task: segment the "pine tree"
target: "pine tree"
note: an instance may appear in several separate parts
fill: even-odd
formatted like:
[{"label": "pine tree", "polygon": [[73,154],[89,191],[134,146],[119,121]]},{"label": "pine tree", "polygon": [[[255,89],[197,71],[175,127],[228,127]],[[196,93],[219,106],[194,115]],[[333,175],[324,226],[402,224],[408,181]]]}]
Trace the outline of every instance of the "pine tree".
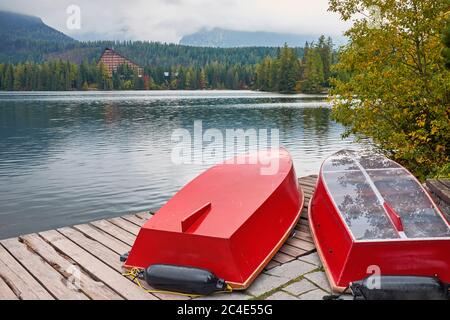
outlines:
[{"label": "pine tree", "polygon": [[293,49],[289,48],[287,44],[285,44],[284,48],[280,51],[280,55],[278,59],[279,66],[278,77],[279,81],[278,90],[283,93],[291,93],[295,91],[296,84],[299,79],[299,69],[298,58],[296,54]]},{"label": "pine tree", "polygon": [[4,64],[0,64],[0,90],[4,90],[4,80],[5,66]]},{"label": "pine tree", "polygon": [[109,75],[108,71],[106,67],[103,63],[100,63],[98,67],[99,67],[100,79],[100,84],[99,88],[103,90],[109,90],[113,88],[113,80]]},{"label": "pine tree", "polygon": [[324,82],[323,86],[328,86],[329,84],[329,79],[331,76],[331,66],[333,62],[333,44],[331,38],[326,39],[325,36],[322,35],[319,39],[316,49],[318,50],[321,57],[322,62],[323,66]]},{"label": "pine tree", "polygon": [[10,63],[6,68],[5,81],[5,89],[9,91],[12,91],[14,88],[14,72],[13,67]]},{"label": "pine tree", "polygon": [[199,74],[199,89],[203,90],[207,88],[207,81],[204,69],[202,69]]},{"label": "pine tree", "polygon": [[185,88],[189,90],[192,89],[193,89],[193,84],[194,80],[193,77],[193,73],[191,69],[188,69],[187,73],[186,74],[185,84]]},{"label": "pine tree", "polygon": [[305,59],[303,78],[301,85],[301,90],[306,93],[320,93],[324,90],[322,85],[324,81],[323,63],[319,51],[310,49],[306,54]]}]

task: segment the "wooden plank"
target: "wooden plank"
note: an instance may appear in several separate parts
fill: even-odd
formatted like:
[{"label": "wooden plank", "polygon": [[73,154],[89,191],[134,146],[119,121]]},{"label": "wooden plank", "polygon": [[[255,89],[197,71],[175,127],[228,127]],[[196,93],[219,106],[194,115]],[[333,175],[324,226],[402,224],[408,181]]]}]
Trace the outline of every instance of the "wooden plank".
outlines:
[{"label": "wooden plank", "polygon": [[[103,262],[112,268],[122,274],[122,264],[119,260],[119,256],[113,251],[99,243],[86,237],[80,232],[74,229],[70,228],[61,228],[57,230],[72,241],[77,244],[83,249],[90,253]],[[189,299],[189,297],[182,296],[180,295],[176,296],[172,294],[158,293],[153,294],[161,299],[167,300],[178,299]],[[146,281],[140,281],[141,285],[148,290],[155,290],[147,285]]]},{"label": "wooden plank", "polygon": [[281,264],[273,260],[271,260],[267,265],[265,268],[267,270],[269,270],[277,266],[280,266]]},{"label": "wooden plank", "polygon": [[294,238],[301,240],[307,241],[308,242],[312,242],[312,237],[310,233],[308,232],[307,232],[296,230],[296,233],[294,234]]},{"label": "wooden plank", "polygon": [[312,186],[306,183],[301,183],[300,185],[305,193],[310,194],[312,194],[314,192],[315,188],[315,186]]},{"label": "wooden plank", "polygon": [[136,213],[135,215],[145,220],[146,220],[150,219],[153,215],[153,213],[149,212],[139,212],[141,213]]},{"label": "wooden plank", "polygon": [[28,271],[21,266],[7,251],[3,246],[0,246],[0,276],[10,287],[17,297],[23,300],[54,300],[53,296],[39,283],[30,275]]},{"label": "wooden plank", "polygon": [[80,247],[90,253],[97,258],[118,272],[122,274],[122,264],[117,253],[106,247],[100,243],[88,238],[78,231],[68,227],[57,229],[57,230]]},{"label": "wooden plank", "polygon": [[311,175],[309,176],[301,177],[300,180],[302,180],[316,182],[318,178],[318,175]]},{"label": "wooden plank", "polygon": [[286,243],[290,245],[301,249],[307,251],[311,251],[315,249],[315,247],[311,242],[307,242],[307,241],[295,238],[290,238]]},{"label": "wooden plank", "polygon": [[304,179],[306,180],[300,180],[299,184],[303,187],[305,188],[312,189],[314,190],[316,187],[316,182],[318,181],[314,180],[308,180]]},{"label": "wooden plank", "polygon": [[[303,223],[299,221],[296,225],[295,228],[296,232],[299,231],[303,231],[307,233],[309,233],[309,220],[304,219],[300,219],[306,222],[306,224]],[[300,227],[304,228],[300,230],[299,229]]]},{"label": "wooden plank", "polygon": [[426,183],[427,187],[440,198],[445,202],[450,205],[450,189],[448,189],[442,184],[439,181],[435,180],[427,180]]},{"label": "wooden plank", "polygon": [[284,244],[280,250],[281,252],[296,258],[303,254],[307,252],[307,251],[290,245],[288,244]]},{"label": "wooden plank", "polygon": [[122,241],[131,246],[133,245],[135,240],[135,236],[132,234],[113,224],[105,220],[98,220],[100,221],[96,221],[89,223],[92,225],[103,231],[116,238]]},{"label": "wooden plank", "polygon": [[309,226],[309,225],[301,223],[298,223],[295,227],[296,230],[303,231],[308,233],[310,231]]},{"label": "wooden plank", "polygon": [[305,225],[299,224],[298,223],[295,227],[295,230],[302,231],[308,233],[310,232],[309,227]]},{"label": "wooden plank", "polygon": [[[51,246],[36,234],[32,234],[19,237],[30,248],[38,254],[51,265],[67,278],[72,277],[72,271],[76,264],[62,256]],[[79,286],[81,290],[89,297],[96,300],[120,300],[124,299],[101,282],[95,280],[81,270]]]},{"label": "wooden plank", "polygon": [[291,261],[295,259],[292,256],[284,254],[285,253],[279,252],[273,257],[273,260],[282,264]]},{"label": "wooden plank", "polygon": [[0,301],[5,300],[18,300],[18,298],[11,289],[1,277],[0,280]]},{"label": "wooden plank", "polygon": [[[299,233],[297,232],[302,232],[308,234],[310,234],[311,233],[309,228],[305,226],[301,225],[297,225],[295,228],[296,232]],[[301,233],[297,234],[300,235],[300,234]],[[294,236],[295,238],[295,235]]]},{"label": "wooden plank", "polygon": [[438,179],[439,182],[445,186],[450,190],[450,179]]},{"label": "wooden plank", "polygon": [[147,221],[135,215],[126,215],[122,217],[122,218],[130,222],[131,222],[140,227]]},{"label": "wooden plank", "polygon": [[306,210],[308,206],[311,198],[306,196],[305,195],[304,200],[305,204],[304,202],[304,207]]},{"label": "wooden plank", "polygon": [[311,187],[315,187],[315,185],[317,181],[317,179],[315,178],[300,178],[299,180],[299,184],[302,185],[307,185]]},{"label": "wooden plank", "polygon": [[311,200],[312,194],[313,193],[305,193],[304,196],[305,202],[309,202],[310,198]]},{"label": "wooden plank", "polygon": [[300,219],[298,222],[298,224],[303,225],[309,228],[309,224],[308,220],[304,219]]},{"label": "wooden plank", "polygon": [[307,210],[304,210],[301,214],[301,219],[304,219],[305,221],[309,221],[308,219],[309,217],[308,212],[304,212]]},{"label": "wooden plank", "polygon": [[88,300],[88,297],[73,286],[67,284],[67,279],[65,278],[56,270],[36,254],[28,249],[26,245],[20,242],[18,238],[14,238],[1,241],[1,243],[9,252],[15,258],[44,286],[46,290],[50,292],[57,300]]},{"label": "wooden plank", "polygon": [[308,177],[306,178],[300,179],[300,183],[302,184],[306,184],[310,186],[315,187],[317,180],[317,176],[316,178],[312,177]]},{"label": "wooden plank", "polygon": [[310,242],[312,241],[312,237],[310,233],[308,232],[296,230],[296,232],[293,237],[297,239],[306,241]]},{"label": "wooden plank", "polygon": [[303,188],[302,191],[303,189],[303,191],[305,202],[308,202],[311,197],[313,193],[314,192]]},{"label": "wooden plank", "polygon": [[90,238],[100,243],[109,248],[115,252],[120,255],[129,252],[131,248],[131,246],[114,237],[107,233],[91,225],[84,224],[82,225],[77,225],[73,227],[75,229],[79,231],[89,238]]},{"label": "wooden plank", "polygon": [[[72,240],[83,248],[90,252],[105,263],[120,272],[122,272],[122,264],[119,260],[119,256],[114,254],[110,249],[95,241],[90,243],[85,239],[84,239],[82,234],[77,234],[77,231],[68,228],[64,228],[58,231],[62,232],[66,237]],[[161,299],[166,300],[185,300],[190,298],[181,295],[167,294],[159,292],[155,292],[154,295]],[[156,290],[151,287],[144,281],[140,281],[141,285],[148,290]]]},{"label": "wooden plank", "polygon": [[123,297],[127,299],[138,300],[153,300],[158,298],[148,293],[147,293],[113,269],[105,264],[95,257],[68,239],[60,233],[54,230],[39,233],[41,237],[42,237],[58,250],[72,259],[84,269],[107,285]]},{"label": "wooden plank", "polygon": [[139,232],[140,231],[140,227],[124,219],[120,218],[113,218],[106,220],[117,226],[131,233],[136,236]]},{"label": "wooden plank", "polygon": [[305,214],[302,214],[301,219],[305,219],[303,220],[308,221],[307,218],[308,217],[307,213],[303,213]]},{"label": "wooden plank", "polygon": [[[192,298],[189,296],[175,293],[163,293],[165,292],[154,288],[149,285],[146,281],[141,280],[139,281],[141,285],[141,286],[147,290],[152,291],[155,296],[162,300],[189,300]],[[138,285],[137,282],[136,285]]]}]

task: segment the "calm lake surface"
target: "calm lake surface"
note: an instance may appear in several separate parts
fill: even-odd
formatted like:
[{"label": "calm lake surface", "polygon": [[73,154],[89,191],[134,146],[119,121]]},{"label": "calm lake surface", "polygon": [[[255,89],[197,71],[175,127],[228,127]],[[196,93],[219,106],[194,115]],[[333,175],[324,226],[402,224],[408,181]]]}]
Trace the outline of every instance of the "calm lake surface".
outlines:
[{"label": "calm lake surface", "polygon": [[289,150],[293,158],[298,176],[316,174],[322,161],[331,154],[343,148],[356,150],[370,146],[352,142],[352,138],[342,140],[343,127],[330,119],[330,106],[323,97],[302,95],[283,95],[242,91],[208,91],[200,92],[154,91],[150,92],[70,92],[0,93],[0,239],[8,237],[101,219],[160,207],[185,184],[209,166],[208,164],[192,164],[176,165],[171,160],[171,154],[176,142],[171,140],[172,132],[180,127],[193,132],[194,120],[203,120],[203,129],[216,128],[225,134],[225,129],[279,129],[281,144]]}]

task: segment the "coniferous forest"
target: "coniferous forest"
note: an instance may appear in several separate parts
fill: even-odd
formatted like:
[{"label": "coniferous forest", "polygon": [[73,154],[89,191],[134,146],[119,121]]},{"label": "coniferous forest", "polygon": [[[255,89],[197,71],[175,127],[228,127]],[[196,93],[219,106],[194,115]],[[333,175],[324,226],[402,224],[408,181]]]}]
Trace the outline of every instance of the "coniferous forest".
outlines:
[{"label": "coniferous forest", "polygon": [[256,74],[254,88],[263,91],[273,91],[285,93],[297,92],[312,93],[321,93],[328,88],[330,84],[329,79],[332,77],[331,66],[335,63],[336,57],[333,47],[332,39],[321,36],[317,43],[306,44],[302,58],[297,55],[295,50],[286,46],[282,48],[276,58],[266,57],[261,63],[256,66]]},{"label": "coniferous forest", "polygon": [[[29,61],[14,63],[0,63],[0,90],[17,91],[106,90],[184,90],[227,89],[234,90],[249,89],[287,93],[298,92],[319,93],[329,88],[330,66],[335,60],[332,41],[322,36],[317,43],[306,44],[304,48],[225,48],[201,48],[167,44],[139,42],[102,42],[88,43],[81,47],[77,47],[58,54],[48,55],[46,60]],[[98,63],[99,53],[99,45],[114,45],[114,49],[144,66],[144,76],[140,77],[126,65],[122,66],[110,77],[104,66]],[[82,61],[76,61],[76,58],[84,57]]]}]

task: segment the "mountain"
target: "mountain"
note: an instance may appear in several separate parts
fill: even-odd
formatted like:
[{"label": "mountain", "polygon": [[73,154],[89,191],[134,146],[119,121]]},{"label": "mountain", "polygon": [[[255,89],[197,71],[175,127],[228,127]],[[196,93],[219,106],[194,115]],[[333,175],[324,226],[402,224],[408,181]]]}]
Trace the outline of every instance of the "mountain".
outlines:
[{"label": "mountain", "polygon": [[16,62],[20,61],[29,60],[35,61],[42,60],[45,54],[61,50],[71,44],[77,43],[76,41],[63,33],[54,29],[47,25],[39,17],[4,11],[0,11],[0,61]]},{"label": "mountain", "polygon": [[58,41],[74,41],[73,39],[63,33],[52,28],[47,25],[38,17],[4,11],[0,11],[0,34],[2,38],[7,37],[12,38],[10,37],[26,39],[32,38],[35,40]]},{"label": "mountain", "polygon": [[237,31],[218,28],[215,28],[210,30],[204,29],[190,35],[183,36],[179,43],[183,45],[211,47],[222,47],[226,48],[233,47],[281,47],[287,42],[289,46],[296,47],[303,47],[306,41],[311,42],[317,40],[318,35],[301,35],[284,33],[264,32],[255,32]]},{"label": "mountain", "polygon": [[[267,46],[267,41],[265,46],[218,48],[220,47],[192,46],[143,41],[77,41],[45,24],[40,18],[11,12],[0,11],[0,63],[16,63],[28,61],[38,63],[50,60],[62,60],[80,64],[85,60],[91,61],[98,60],[105,47],[112,48],[143,66],[151,66],[163,68],[167,70],[174,66],[204,66],[215,62],[226,65],[232,65],[239,64],[245,66],[257,64],[267,56],[275,57],[278,51],[276,47]],[[303,56],[303,39],[298,41],[299,46],[295,49],[299,57]],[[291,38],[287,37],[280,40],[280,46]],[[271,37],[262,37],[267,40]],[[258,45],[258,41],[253,43]],[[267,33],[258,33],[263,35]]]}]

